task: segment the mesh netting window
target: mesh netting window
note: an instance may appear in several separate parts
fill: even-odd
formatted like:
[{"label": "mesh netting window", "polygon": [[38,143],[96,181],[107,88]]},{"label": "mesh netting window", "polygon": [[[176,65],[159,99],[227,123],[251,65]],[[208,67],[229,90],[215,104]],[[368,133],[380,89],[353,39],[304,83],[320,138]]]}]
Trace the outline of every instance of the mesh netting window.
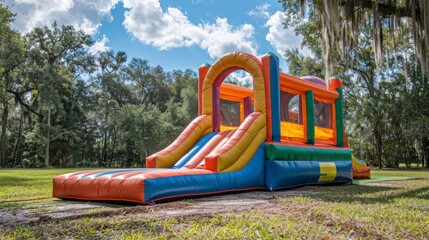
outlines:
[{"label": "mesh netting window", "polygon": [[315,119],[315,125],[321,127],[328,128],[332,128],[332,122],[330,118],[331,114],[331,106],[330,104],[315,100],[314,103],[315,103],[314,107]]},{"label": "mesh netting window", "polygon": [[221,99],[220,102],[221,120],[221,124],[227,126],[239,126],[240,124],[240,103]]},{"label": "mesh netting window", "polygon": [[300,96],[296,94],[293,94],[281,91],[280,94],[280,107],[281,121],[285,121],[289,122],[302,124],[302,120],[301,105]]}]

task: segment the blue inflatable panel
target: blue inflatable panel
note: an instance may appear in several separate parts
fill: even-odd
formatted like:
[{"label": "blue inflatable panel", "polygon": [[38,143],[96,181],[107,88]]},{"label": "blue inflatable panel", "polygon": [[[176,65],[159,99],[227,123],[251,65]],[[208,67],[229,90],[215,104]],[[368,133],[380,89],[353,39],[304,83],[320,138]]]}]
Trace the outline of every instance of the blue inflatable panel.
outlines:
[{"label": "blue inflatable panel", "polygon": [[352,165],[351,161],[335,161],[329,162],[330,166],[335,168],[336,172],[335,176],[331,176],[334,180],[326,181],[320,181],[320,177],[327,176],[321,170],[321,164],[324,164],[328,162],[314,161],[295,161],[273,160],[268,160],[265,162],[266,180],[266,188],[270,190],[275,190],[305,185],[323,184],[332,183],[352,183]]},{"label": "blue inflatable panel", "polygon": [[214,132],[207,134],[200,139],[183,157],[174,164],[171,168],[175,169],[179,169],[188,163],[190,159],[198,153],[214,136],[218,134],[218,132]]},{"label": "blue inflatable panel", "polygon": [[231,191],[237,190],[236,191],[248,189],[264,188],[264,165],[265,159],[264,144],[262,144],[248,164],[243,169],[233,172],[204,174],[196,175],[189,175],[150,179],[146,179],[144,183],[144,192],[145,202],[149,202],[157,200],[187,196],[206,195],[206,194]]}]

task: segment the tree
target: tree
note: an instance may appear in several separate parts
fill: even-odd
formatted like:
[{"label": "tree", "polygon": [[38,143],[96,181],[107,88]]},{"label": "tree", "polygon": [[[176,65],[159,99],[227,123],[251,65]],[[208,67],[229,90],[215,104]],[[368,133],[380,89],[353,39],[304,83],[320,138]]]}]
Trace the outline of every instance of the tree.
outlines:
[{"label": "tree", "polygon": [[285,57],[287,60],[289,67],[289,73],[296,76],[322,76],[324,70],[322,62],[316,58],[314,58],[307,56],[306,57],[299,53],[298,48],[293,48],[295,49],[287,49],[285,53]]},{"label": "tree", "polygon": [[100,71],[97,75],[93,86],[97,94],[97,118],[96,122],[99,124],[102,135],[98,142],[98,146],[101,147],[101,153],[100,164],[104,166],[111,165],[115,154],[117,142],[117,126],[111,122],[113,122],[112,118],[117,114],[128,104],[134,101],[131,93],[132,89],[127,84],[127,79],[123,77],[124,73],[125,64],[127,57],[124,52],[118,52],[109,51],[98,53],[97,60]]},{"label": "tree", "polygon": [[[412,29],[411,33],[414,52],[420,63],[422,73],[429,73],[428,47],[429,45],[429,5],[426,0],[400,1],[381,0],[377,1],[367,0],[360,1],[348,0],[306,1],[286,0],[282,0],[286,15],[285,25],[296,27],[297,32],[304,35],[304,44],[313,42],[321,36],[322,43],[320,45],[325,63],[325,74],[326,78],[333,75],[333,66],[339,57],[349,64],[353,64],[349,57],[353,58],[353,51],[359,41],[359,35],[362,31],[362,26],[366,25],[373,29],[372,34],[372,41],[374,57],[377,69],[379,71],[383,61],[383,57],[390,53],[387,53],[381,49],[386,38],[385,29],[388,29],[390,39],[395,46],[395,37],[402,34],[402,29],[407,28]],[[309,21],[300,21],[305,15]]]},{"label": "tree", "polygon": [[11,98],[7,91],[13,83],[15,71],[19,65],[23,63],[24,49],[24,45],[19,34],[10,28],[12,21],[13,14],[0,3],[0,77],[1,81],[0,86],[0,95],[2,107],[2,114],[1,123],[2,123],[0,139],[0,167],[5,167],[6,162],[7,142],[7,134],[9,115],[9,102]]},{"label": "tree", "polygon": [[124,71],[123,75],[126,80],[130,82],[130,84],[134,86],[134,98],[141,104],[146,104],[147,100],[151,98],[150,94],[150,85],[151,77],[150,79],[151,68],[147,62],[149,61],[138,58],[132,58],[130,62],[123,70]]},{"label": "tree", "polygon": [[36,28],[26,36],[30,48],[29,55],[35,70],[32,74],[30,81],[37,87],[38,92],[37,101],[39,104],[38,113],[44,121],[41,130],[45,132],[45,159],[44,163],[46,167],[50,165],[50,154],[51,150],[50,145],[53,139],[63,138],[72,133],[59,125],[57,129],[52,123],[52,118],[54,113],[55,120],[59,120],[65,111],[73,110],[68,108],[67,101],[71,100],[73,93],[74,76],[80,66],[85,65],[83,59],[88,59],[84,50],[92,44],[91,38],[82,31],[76,31],[73,26],[64,26],[58,27],[55,22],[52,27]]},{"label": "tree", "polygon": [[[304,35],[303,43],[313,51],[314,57],[313,63],[325,62],[325,79],[337,74],[345,80],[345,94],[346,120],[352,128],[350,142],[357,148],[357,152],[367,153],[377,159],[374,163],[380,167],[384,164],[392,166],[398,164],[397,156],[401,155],[405,158],[413,158],[413,149],[420,153],[419,158],[429,157],[425,141],[428,135],[425,131],[416,132],[427,118],[426,111],[421,109],[428,107],[426,94],[422,91],[429,80],[424,74],[429,72],[427,56],[429,8],[426,1],[348,1],[304,1],[282,0],[286,15],[285,27],[294,26],[297,33]],[[312,65],[291,49],[286,55],[290,63],[290,68],[297,73],[305,72],[304,67],[308,68]],[[419,96],[414,102],[419,102],[418,107],[413,107],[412,99]],[[401,104],[410,107],[405,109]]]}]

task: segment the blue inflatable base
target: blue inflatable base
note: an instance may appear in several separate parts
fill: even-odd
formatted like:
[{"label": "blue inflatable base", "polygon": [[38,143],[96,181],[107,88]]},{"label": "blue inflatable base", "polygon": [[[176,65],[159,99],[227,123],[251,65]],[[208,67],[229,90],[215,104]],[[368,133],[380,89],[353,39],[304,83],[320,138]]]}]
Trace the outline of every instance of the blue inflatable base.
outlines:
[{"label": "blue inflatable base", "polygon": [[270,191],[306,185],[328,184],[337,183],[352,183],[352,164],[350,160],[342,161],[335,161],[329,162],[331,168],[335,168],[335,176],[329,176],[333,179],[329,180],[322,179],[328,174],[324,174],[321,170],[321,164],[328,163],[321,161],[296,161],[274,160],[265,160],[265,187]]},{"label": "blue inflatable base", "polygon": [[218,173],[194,175],[189,175],[169,177],[149,179],[145,180],[144,185],[144,196],[145,202],[149,202],[167,199],[171,199],[183,197],[198,196],[227,192],[241,191],[255,189],[264,189],[264,170],[265,154],[264,152],[265,144],[261,144],[257,151],[251,160],[243,169],[234,172]]}]

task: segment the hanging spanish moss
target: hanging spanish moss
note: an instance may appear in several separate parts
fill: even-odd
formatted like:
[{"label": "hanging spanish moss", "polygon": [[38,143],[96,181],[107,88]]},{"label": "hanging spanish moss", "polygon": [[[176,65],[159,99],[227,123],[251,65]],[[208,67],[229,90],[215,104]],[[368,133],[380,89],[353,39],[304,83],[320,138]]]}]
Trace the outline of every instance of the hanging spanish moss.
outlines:
[{"label": "hanging spanish moss", "polygon": [[325,72],[326,76],[332,76],[333,60],[332,52],[334,49],[336,39],[339,34],[340,30],[339,19],[339,15],[338,0],[329,0],[325,2],[322,12],[320,11],[322,13],[321,17],[322,23],[322,33],[323,45],[322,50],[324,58],[326,64],[326,68]]},{"label": "hanging spanish moss", "polygon": [[[384,61],[383,42],[387,40],[382,37],[387,36],[392,43],[393,47],[395,62],[397,64],[396,42],[395,37],[402,33],[402,25],[406,25],[412,27],[412,32],[413,46],[417,62],[419,62],[422,73],[429,74],[429,56],[428,52],[429,42],[429,0],[328,0],[322,1],[316,0],[302,1],[298,2],[301,9],[301,16],[305,11],[306,6],[311,5],[314,7],[314,15],[320,19],[320,28],[322,39],[322,52],[326,65],[325,73],[328,78],[333,72],[334,53],[335,47],[339,47],[338,52],[342,60],[350,67],[353,63],[352,52],[358,42],[360,29],[363,25],[371,27],[373,39],[372,45],[376,69],[378,77]],[[388,29],[389,34],[383,34],[383,27]]]},{"label": "hanging spanish moss", "polygon": [[379,80],[380,76],[380,69],[383,61],[382,46],[382,29],[380,21],[379,14],[378,3],[376,2],[371,2],[373,15],[373,49],[375,62],[377,73],[377,80]]}]

